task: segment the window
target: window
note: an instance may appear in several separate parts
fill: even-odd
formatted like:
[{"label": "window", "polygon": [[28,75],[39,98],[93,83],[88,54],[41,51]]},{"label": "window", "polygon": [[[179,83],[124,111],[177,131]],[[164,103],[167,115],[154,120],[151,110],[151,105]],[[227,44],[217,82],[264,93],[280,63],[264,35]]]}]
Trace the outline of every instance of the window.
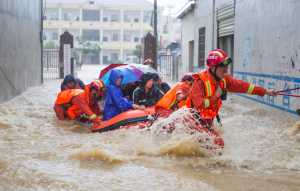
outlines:
[{"label": "window", "polygon": [[112,34],[112,41],[118,41],[118,34]]},{"label": "window", "polygon": [[50,13],[50,20],[58,20],[58,13]]},{"label": "window", "polygon": [[108,21],[108,18],[104,17],[106,18],[103,18],[103,21],[106,22]]},{"label": "window", "polygon": [[82,34],[86,40],[91,41],[100,41],[100,30],[99,30],[83,29],[82,32]]},{"label": "window", "polygon": [[107,37],[103,37],[103,41],[107,41]]},{"label": "window", "polygon": [[108,64],[108,56],[103,56],[103,64]]},{"label": "window", "polygon": [[134,42],[139,42],[139,38],[138,37],[134,37]]},{"label": "window", "polygon": [[91,10],[86,9],[82,10],[82,21],[100,21],[100,10]]},{"label": "window", "polygon": [[139,22],[139,18],[134,18],[134,22]]},{"label": "window", "polygon": [[198,67],[204,67],[205,65],[205,27],[199,29],[199,36],[198,57]]},{"label": "window", "polygon": [[131,35],[129,34],[124,34],[123,39],[124,37],[123,41],[130,42],[131,40]]},{"label": "window", "polygon": [[131,20],[131,19],[129,15],[124,15],[124,16],[123,20],[124,18],[124,22],[130,22]]},{"label": "window", "polygon": [[49,40],[58,40],[58,33],[52,33],[51,35],[51,39]]},{"label": "window", "polygon": [[64,13],[63,16],[63,20],[68,21],[72,20],[71,19],[71,14],[69,13]]},{"label": "window", "polygon": [[111,15],[111,22],[118,22],[118,15]]},{"label": "window", "polygon": [[113,63],[117,61],[118,61],[118,53],[111,53],[111,60]]},{"label": "window", "polygon": [[89,1],[89,4],[94,4],[94,1]]}]

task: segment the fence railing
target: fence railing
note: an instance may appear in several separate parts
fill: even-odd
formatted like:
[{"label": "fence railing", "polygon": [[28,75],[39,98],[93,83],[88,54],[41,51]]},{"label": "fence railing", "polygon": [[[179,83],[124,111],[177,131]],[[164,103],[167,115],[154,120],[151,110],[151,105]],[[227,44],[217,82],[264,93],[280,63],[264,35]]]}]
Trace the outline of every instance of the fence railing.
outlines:
[{"label": "fence railing", "polygon": [[[55,50],[46,50],[48,51],[43,51],[43,78],[46,79],[59,79],[60,77],[60,66],[61,68],[59,61],[59,51]],[[76,64],[74,67],[74,76],[77,77],[78,68]],[[72,58],[79,59],[79,57],[74,51],[74,57]]]},{"label": "fence railing", "polygon": [[160,55],[160,66],[159,71],[165,80],[173,80],[173,71],[174,63],[173,59],[174,59],[172,55]]}]

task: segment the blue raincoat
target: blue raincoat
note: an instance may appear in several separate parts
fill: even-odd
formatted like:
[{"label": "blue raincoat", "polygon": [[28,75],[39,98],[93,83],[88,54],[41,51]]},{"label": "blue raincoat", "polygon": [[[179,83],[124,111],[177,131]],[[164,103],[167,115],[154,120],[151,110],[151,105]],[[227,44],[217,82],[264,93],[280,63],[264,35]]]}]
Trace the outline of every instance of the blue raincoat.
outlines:
[{"label": "blue raincoat", "polygon": [[106,95],[104,113],[104,120],[106,121],[130,109],[132,109],[132,106],[133,102],[128,101],[122,93],[120,86],[116,86],[116,81],[121,75],[123,80],[123,76],[119,71],[115,70],[112,70],[109,78],[110,82]]}]

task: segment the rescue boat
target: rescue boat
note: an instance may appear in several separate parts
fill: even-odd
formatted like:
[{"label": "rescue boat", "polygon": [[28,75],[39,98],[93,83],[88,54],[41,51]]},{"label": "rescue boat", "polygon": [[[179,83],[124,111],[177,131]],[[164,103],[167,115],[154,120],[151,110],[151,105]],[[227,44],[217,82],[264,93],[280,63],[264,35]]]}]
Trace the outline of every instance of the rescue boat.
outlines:
[{"label": "rescue boat", "polygon": [[[155,120],[155,113],[156,115],[155,108],[153,107],[149,107],[144,110],[146,111],[140,110],[130,110],[120,114],[111,119],[107,121],[101,126],[92,126],[91,130],[93,133],[98,132],[100,133],[119,129],[128,129],[133,126],[137,126],[141,129],[147,127],[150,123],[151,118]],[[182,117],[186,118],[187,124],[189,120],[197,121],[194,123],[193,127],[189,127],[201,133],[206,132],[210,136],[214,137],[213,141],[216,146],[218,146],[214,148],[223,148],[224,146],[224,142],[223,140],[217,132],[210,127],[204,123],[202,119],[196,116],[190,117]]]}]

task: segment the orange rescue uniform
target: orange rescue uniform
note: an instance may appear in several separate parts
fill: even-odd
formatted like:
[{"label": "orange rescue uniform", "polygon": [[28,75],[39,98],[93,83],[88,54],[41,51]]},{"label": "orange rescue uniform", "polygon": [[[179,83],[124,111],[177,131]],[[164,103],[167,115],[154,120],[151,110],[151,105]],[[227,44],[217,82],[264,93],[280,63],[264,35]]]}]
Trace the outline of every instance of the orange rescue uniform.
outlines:
[{"label": "orange rescue uniform", "polygon": [[[157,113],[161,115],[160,117],[168,117],[168,116],[179,108],[181,108],[184,106],[185,106],[189,108],[191,107],[191,103],[190,101],[188,92],[189,92],[191,88],[186,82],[183,81],[177,84],[165,94],[165,96],[156,104],[155,109]],[[184,99],[177,105],[179,106],[174,106],[169,109],[166,108],[168,108],[177,100],[180,95],[185,95]]]},{"label": "orange rescue uniform", "polygon": [[[95,122],[100,124],[102,121],[103,116],[97,103],[97,99],[91,99],[90,91],[89,90],[89,86],[85,86],[85,90],[65,90],[59,93],[55,104],[53,109],[54,109],[59,120],[67,120],[74,119],[78,117],[81,117],[80,120],[83,122],[87,122],[89,118],[82,117],[81,116],[81,114],[85,113],[88,117]],[[65,112],[63,107],[63,106],[65,107]]]},{"label": "orange rescue uniform", "polygon": [[219,82],[217,82],[213,75],[209,71],[209,69],[207,69],[197,74],[201,79],[197,79],[194,83],[193,88],[191,94],[191,100],[194,108],[199,111],[202,118],[211,119],[217,115],[222,102],[220,97],[218,98],[214,93],[216,88],[219,84],[222,88],[226,88],[228,92],[245,93],[254,95],[265,96],[266,89],[250,84],[250,83],[235,79],[231,75],[226,74],[224,79]]}]

